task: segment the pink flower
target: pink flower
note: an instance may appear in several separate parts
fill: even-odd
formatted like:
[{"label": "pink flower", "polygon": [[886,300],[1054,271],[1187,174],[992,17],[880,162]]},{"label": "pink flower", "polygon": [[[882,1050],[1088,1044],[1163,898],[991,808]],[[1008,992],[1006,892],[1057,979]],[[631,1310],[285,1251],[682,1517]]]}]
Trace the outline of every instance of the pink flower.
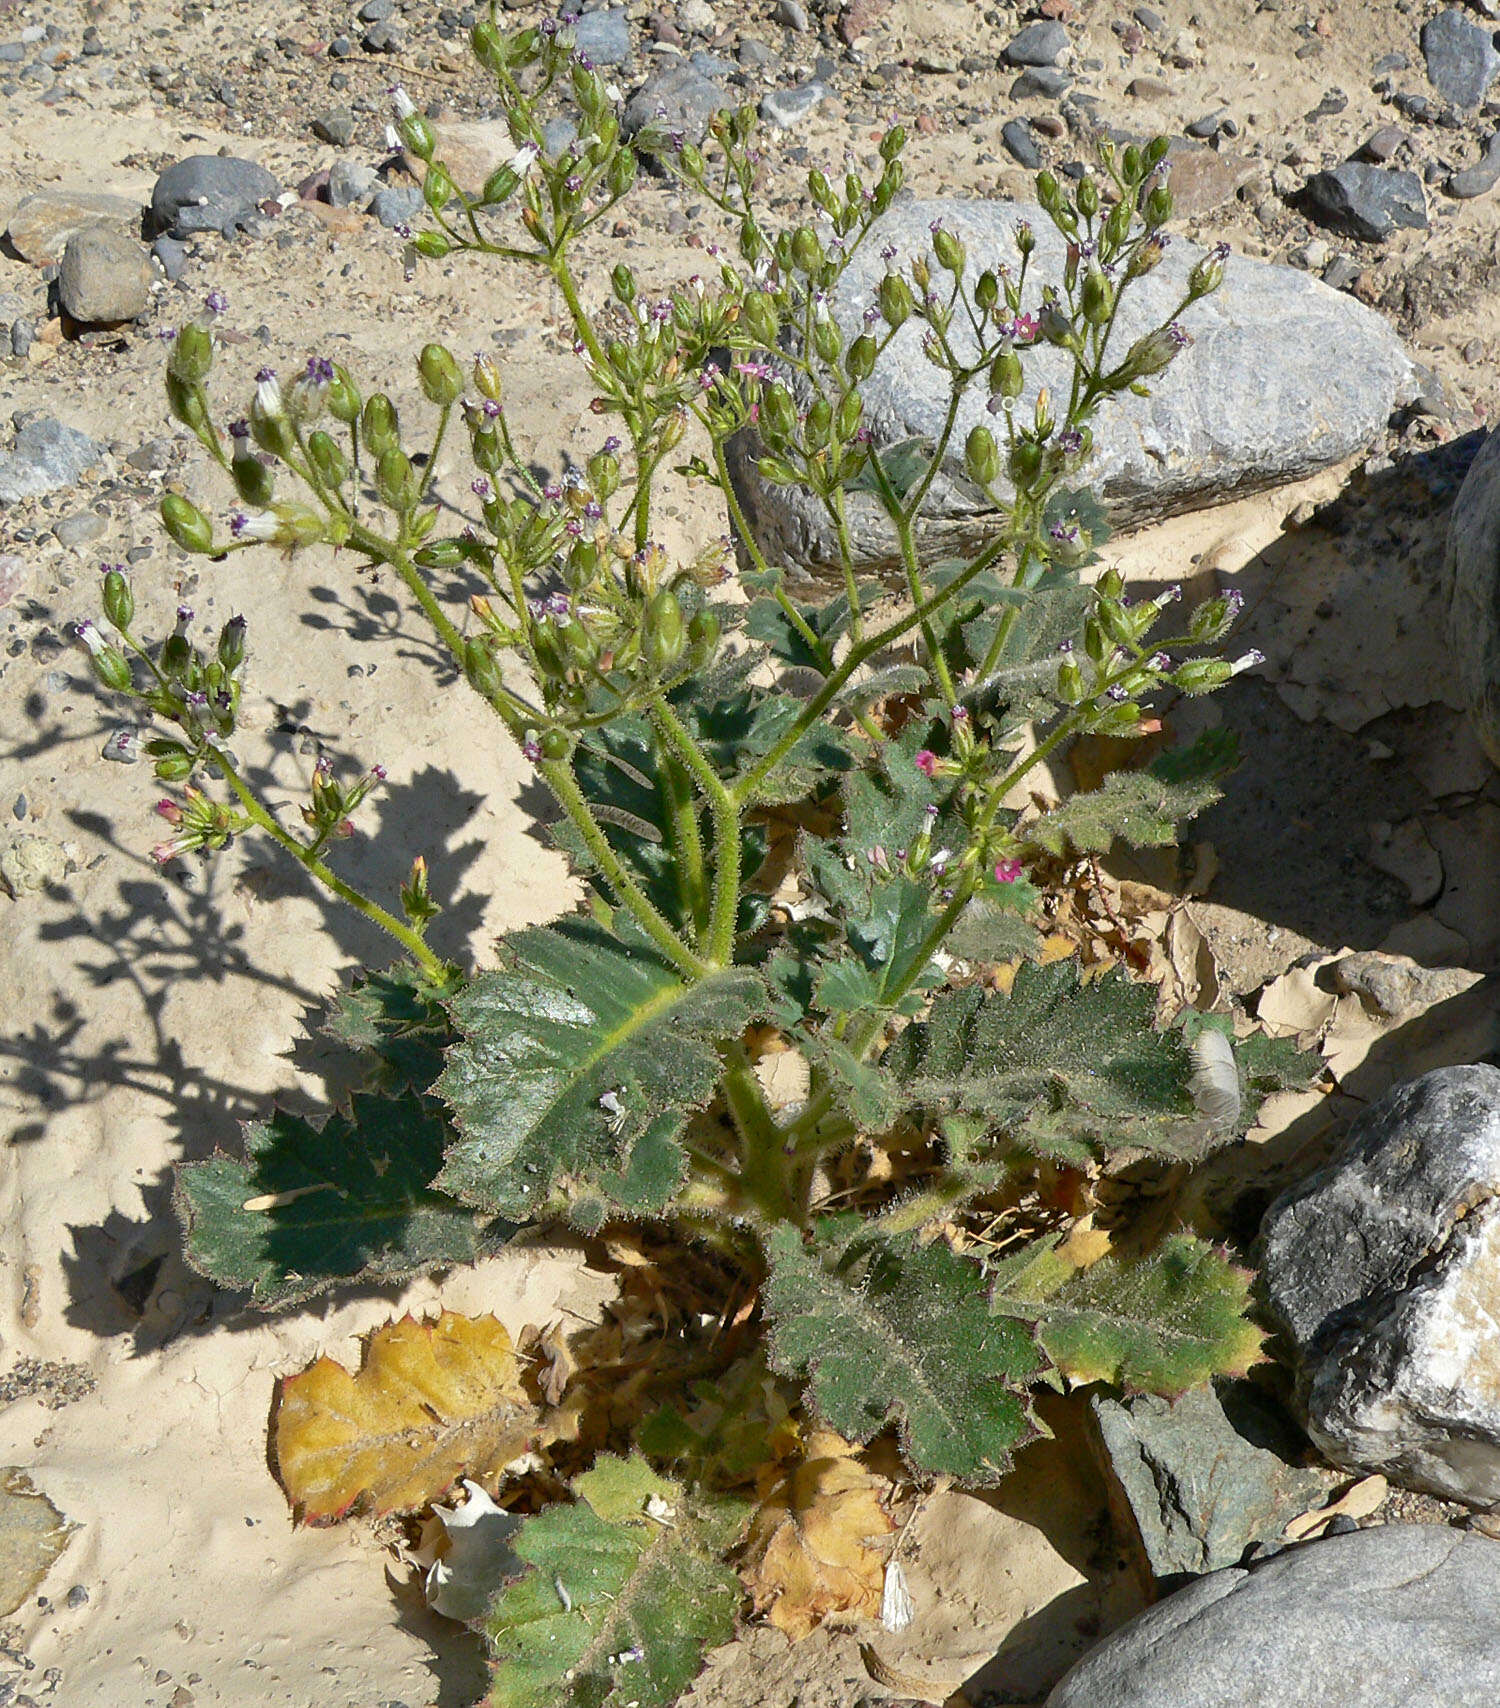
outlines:
[{"label": "pink flower", "polygon": [[994,876],[997,881],[1004,884],[1015,883],[1023,874],[1023,865],[1019,859],[1002,859],[997,862],[994,868]]},{"label": "pink flower", "polygon": [[917,769],[929,778],[933,777],[936,773],[938,761],[937,756],[933,751],[924,749],[918,751],[914,758],[914,763]]}]

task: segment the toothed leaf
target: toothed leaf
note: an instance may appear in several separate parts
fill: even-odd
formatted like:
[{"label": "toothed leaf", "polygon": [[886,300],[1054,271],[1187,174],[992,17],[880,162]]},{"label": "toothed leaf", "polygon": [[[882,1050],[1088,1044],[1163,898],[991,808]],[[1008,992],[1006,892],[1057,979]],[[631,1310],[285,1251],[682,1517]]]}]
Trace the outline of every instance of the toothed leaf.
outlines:
[{"label": "toothed leaf", "polygon": [[734,1542],[748,1509],[740,1503],[696,1504],[679,1485],[657,1476],[637,1453],[625,1460],[606,1456],[575,1482],[576,1502],[547,1508],[522,1522],[511,1545],[530,1570],[498,1591],[480,1625],[497,1662],[487,1708],[668,1708],[696,1677],[707,1649],[731,1637],[743,1592],[736,1576],[717,1557]]},{"label": "toothed leaf", "polygon": [[909,1102],[937,1116],[950,1142],[968,1157],[986,1140],[1081,1164],[1112,1148],[1139,1147],[1165,1155],[1201,1155],[1205,1137],[1188,1089],[1192,1066],[1180,1033],[1154,1028],[1154,991],[1115,972],[1083,985],[1073,961],[1042,967],[1027,962],[1018,969],[1009,994],[987,993],[975,986],[939,993],[926,1020],[908,1027],[887,1051],[883,1064],[902,1085]]},{"label": "toothed leaf", "polygon": [[452,988],[436,986],[429,976],[413,964],[405,961],[384,971],[364,973],[332,1002],[324,1029],[327,1034],[370,1058],[370,1089],[427,1092],[442,1070],[444,1049],[453,1041],[453,1031],[443,1002],[454,993]]},{"label": "toothed leaf", "polygon": [[768,1004],[768,992],[757,974],[740,968],[714,972],[693,986],[643,941],[626,942],[590,921],[571,920],[507,938],[503,967],[476,979],[452,1004],[460,1039],[436,1088],[451,1107],[460,1138],[450,1147],[438,1184],[465,1201],[514,1218],[537,1214],[561,1176],[573,1187],[607,1193],[614,1181],[623,1206],[640,1212],[660,1209],[682,1173],[676,1140],[689,1114],[709,1102],[721,1073],[716,1041],[737,1036]]},{"label": "toothed leaf", "polygon": [[[245,1128],[246,1159],[221,1154],[179,1168],[175,1201],[186,1233],[186,1254],[191,1265],[223,1287],[250,1290],[254,1304],[269,1308],[295,1303],[341,1282],[394,1280],[436,1267],[473,1261],[481,1250],[481,1218],[432,1187],[451,1133],[436,1106],[411,1094],[398,1098],[356,1093],[347,1112],[333,1113],[320,1126],[283,1110]],[[486,1238],[504,1237],[509,1226],[489,1228]]]},{"label": "toothed leaf", "polygon": [[808,1244],[793,1227],[776,1228],[767,1242],[771,1271],[762,1293],[772,1324],[770,1346],[772,1367],[806,1382],[808,1399],[824,1421],[851,1441],[866,1442],[893,1421],[899,1425],[902,1449],[921,1474],[948,1474],[971,1483],[993,1483],[1004,1473],[1010,1452],[1031,1433],[1022,1387],[1040,1362],[1026,1330],[989,1313],[978,1269],[937,1240],[922,1248],[913,1235],[886,1241],[858,1234],[858,1218],[839,1217],[821,1223]]},{"label": "toothed leaf", "polygon": [[1040,1255],[996,1276],[992,1305],[998,1313],[1033,1321],[1038,1342],[1059,1370],[1078,1383],[1102,1381],[1129,1388],[1174,1395],[1220,1374],[1242,1374],[1260,1355],[1264,1333],[1247,1319],[1252,1276],[1204,1241],[1176,1235],[1142,1258],[1128,1259],[1109,1254],[1080,1272]]}]

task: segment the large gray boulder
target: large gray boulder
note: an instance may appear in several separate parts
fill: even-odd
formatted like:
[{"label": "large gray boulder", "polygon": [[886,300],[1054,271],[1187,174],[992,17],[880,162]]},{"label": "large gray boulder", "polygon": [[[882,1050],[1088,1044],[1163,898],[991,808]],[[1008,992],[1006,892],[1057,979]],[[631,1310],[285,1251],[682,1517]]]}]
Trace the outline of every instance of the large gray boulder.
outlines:
[{"label": "large gray boulder", "polygon": [[1263,1225],[1263,1278],[1269,1308],[1292,1346],[1309,1435],[1335,1461],[1453,1499],[1487,1505],[1500,1499],[1500,1070],[1483,1065],[1440,1069],[1392,1089],[1353,1125],[1339,1157],[1271,1205]]},{"label": "large gray boulder", "polygon": [[1047,1698],[1046,1708],[1489,1708],[1500,1689],[1500,1544],[1476,1533],[1436,1526],[1390,1525],[1313,1542],[1284,1552],[1252,1569],[1230,1568],[1205,1576],[1122,1627],[1068,1672]]},{"label": "large gray boulder", "polygon": [[[1129,528],[1314,474],[1362,449],[1384,430],[1391,410],[1411,390],[1412,364],[1391,328],[1373,311],[1296,270],[1230,256],[1222,289],[1182,316],[1194,342],[1154,384],[1151,398],[1128,396],[1105,403],[1095,422],[1096,454],[1077,479],[1098,492],[1116,528]],[[847,335],[872,303],[886,267],[880,251],[894,244],[893,267],[906,272],[913,257],[930,253],[932,221],[939,220],[966,244],[972,269],[1020,265],[1013,234],[1019,219],[1029,220],[1037,236],[1026,307],[1034,307],[1040,283],[1061,280],[1066,244],[1043,212],[1025,204],[945,199],[905,202],[877,221],[843,276],[831,306]],[[773,559],[811,568],[837,564],[832,532],[820,505],[800,489],[767,485],[756,472],[757,443],[747,432],[730,445],[732,479],[751,529]],[[914,317],[898,333],[876,373],[864,384],[865,418],[877,446],[939,433],[947,402],[947,377],[922,356],[923,326]],[[1159,267],[1125,291],[1111,346],[1117,352],[1173,314],[1202,248],[1175,240]],[[993,513],[958,481],[934,482],[919,548],[926,559],[950,555],[988,539]],[[872,497],[852,492],[847,503],[857,560],[866,569],[883,570],[896,562],[893,535]],[[1043,383],[1066,399],[1072,361],[1061,351],[1039,345],[1026,358],[1025,413]],[[982,377],[964,398],[951,444],[951,472],[960,476],[965,435],[979,421],[992,423]],[[953,342],[967,355],[976,348],[955,316]]]},{"label": "large gray boulder", "polygon": [[1500,435],[1489,433],[1470,467],[1451,512],[1446,547],[1445,568],[1449,601],[1449,637],[1459,688],[1477,734],[1492,761],[1500,766]]}]

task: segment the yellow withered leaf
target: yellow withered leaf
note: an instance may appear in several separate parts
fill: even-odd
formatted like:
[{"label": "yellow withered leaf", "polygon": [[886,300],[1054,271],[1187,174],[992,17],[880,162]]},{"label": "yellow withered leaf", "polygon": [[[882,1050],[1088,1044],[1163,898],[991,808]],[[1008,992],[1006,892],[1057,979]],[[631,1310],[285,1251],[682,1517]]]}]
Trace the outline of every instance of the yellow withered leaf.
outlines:
[{"label": "yellow withered leaf", "polygon": [[854,1456],[858,1450],[829,1430],[809,1436],[802,1456],[765,1487],[746,1540],[742,1571],[757,1611],[796,1642],[833,1617],[845,1622],[879,1616],[889,1538],[895,1526],[880,1499],[888,1485]]},{"label": "yellow withered leaf", "polygon": [[527,1452],[546,1435],[544,1416],[525,1394],[511,1337],[493,1316],[468,1317],[448,1312],[426,1323],[409,1316],[381,1327],[366,1338],[362,1366],[354,1373],[325,1355],[280,1385],[273,1421],[274,1449],[282,1487],[306,1524],[328,1524],[346,1515],[356,1505],[380,1514],[414,1510],[446,1493],[462,1475],[491,1486],[501,1468]]}]

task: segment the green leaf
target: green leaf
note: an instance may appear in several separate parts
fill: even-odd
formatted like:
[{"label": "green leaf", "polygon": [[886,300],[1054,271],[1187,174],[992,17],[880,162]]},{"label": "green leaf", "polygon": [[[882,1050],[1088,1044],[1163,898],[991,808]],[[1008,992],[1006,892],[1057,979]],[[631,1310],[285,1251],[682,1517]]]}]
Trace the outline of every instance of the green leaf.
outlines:
[{"label": "green leaf", "polygon": [[817,1087],[830,1093],[834,1108],[849,1117],[863,1133],[886,1132],[895,1121],[901,1105],[894,1082],[881,1065],[860,1059],[840,1041],[826,1034],[807,1031],[799,1036],[798,1045],[817,1077]]},{"label": "green leaf", "polygon": [[972,963],[1001,963],[1034,955],[1039,941],[1039,929],[1030,917],[1039,898],[1036,888],[1024,877],[1008,885],[990,885],[966,905],[944,945],[948,952]]},{"label": "green leaf", "polygon": [[771,1271],[762,1293],[772,1325],[770,1344],[772,1367],[807,1382],[808,1398],[821,1417],[850,1441],[865,1442],[892,1422],[899,1424],[902,1449],[921,1474],[948,1474],[974,1484],[1000,1480],[1011,1451],[1032,1433],[1022,1387],[1039,1365],[1036,1350],[1024,1328],[993,1317],[985,1303],[978,1269],[937,1240],[922,1248],[913,1235],[886,1242],[860,1234],[858,1217],[838,1217],[820,1223],[809,1245],[793,1227],[777,1227],[767,1240]]},{"label": "green leaf", "polygon": [[429,976],[411,962],[402,962],[383,972],[366,972],[333,1000],[324,1029],[328,1035],[371,1058],[370,1088],[394,1094],[407,1090],[427,1092],[442,1070],[444,1049],[453,1041],[452,1027],[444,1004],[454,993],[454,987],[435,985]]},{"label": "green leaf", "polygon": [[1035,1322],[1038,1342],[1059,1370],[1078,1383],[1100,1381],[1174,1396],[1219,1374],[1240,1375],[1258,1359],[1264,1335],[1248,1318],[1252,1276],[1205,1242],[1184,1235],[1170,1237],[1146,1256],[1128,1259],[1109,1254],[1080,1272],[1032,1261],[1023,1273],[998,1273],[991,1304],[997,1312]]},{"label": "green leaf", "polygon": [[849,606],[846,596],[837,595],[823,605],[792,605],[795,611],[815,637],[820,650],[814,650],[780,602],[772,597],[757,598],[750,606],[745,619],[745,632],[753,640],[760,642],[781,662],[794,668],[808,668],[825,675],[836,644],[847,626]]},{"label": "green leaf", "polygon": [[1179,825],[1220,799],[1221,791],[1210,777],[1195,777],[1173,782],[1153,771],[1115,771],[1097,789],[1076,795],[1037,819],[1020,823],[1015,831],[1025,844],[1056,856],[1107,852],[1118,837],[1137,849],[1175,844]]},{"label": "green leaf", "polygon": [[981,716],[1008,729],[1051,708],[1058,672],[1060,643],[1077,639],[1094,596],[1070,571],[1049,570],[1032,588],[1017,589],[1001,584],[974,600],[972,586],[959,596],[956,620],[959,632],[947,641],[957,667],[976,669],[986,656],[1002,620],[1011,613],[1011,623],[997,662],[974,691]]},{"label": "green leaf", "polygon": [[731,1637],[743,1593],[737,1577],[717,1556],[733,1544],[748,1509],[738,1503],[693,1504],[680,1486],[654,1474],[638,1453],[625,1460],[605,1455],[575,1483],[577,1502],[547,1508],[523,1522],[510,1545],[530,1570],[499,1590],[480,1624],[497,1661],[487,1708],[664,1708],[676,1701],[700,1670],[705,1651]]},{"label": "green leaf", "polygon": [[1137,1147],[1168,1156],[1201,1153],[1205,1135],[1189,1094],[1190,1062],[1181,1033],[1154,1028],[1154,990],[1115,972],[1083,985],[1073,961],[1047,966],[1021,965],[1008,995],[970,987],[939,994],[926,1020],[908,1027],[888,1049],[883,1063],[902,1085],[909,1103],[932,1112],[964,1161],[980,1142],[1007,1144],[1079,1165],[1112,1148]]},{"label": "green leaf", "polygon": [[481,1226],[475,1213],[432,1189],[450,1132],[435,1105],[415,1096],[391,1097],[355,1093],[348,1113],[334,1113],[320,1127],[284,1110],[246,1128],[246,1160],[221,1154],[179,1168],[175,1203],[185,1228],[187,1257],[192,1266],[223,1287],[250,1290],[254,1304],[267,1308],[292,1304],[341,1282],[395,1280],[434,1267],[473,1261],[481,1252]]},{"label": "green leaf", "polygon": [[[871,453],[872,460],[878,459],[880,467],[898,502],[903,503],[925,474],[935,451],[935,442],[915,435]],[[846,483],[847,490],[880,493],[881,489],[873,470],[867,466]]]},{"label": "green leaf", "polygon": [[621,1202],[644,1213],[661,1210],[681,1174],[676,1140],[690,1113],[710,1100],[720,1078],[719,1042],[737,1038],[770,1001],[763,980],[747,969],[726,969],[691,985],[645,942],[623,941],[592,922],[574,919],[506,938],[502,968],[477,978],[452,1004],[460,1036],[436,1089],[450,1104],[460,1137],[450,1148],[438,1185],[467,1202],[519,1219],[538,1214],[562,1176],[570,1187],[622,1193]]}]

